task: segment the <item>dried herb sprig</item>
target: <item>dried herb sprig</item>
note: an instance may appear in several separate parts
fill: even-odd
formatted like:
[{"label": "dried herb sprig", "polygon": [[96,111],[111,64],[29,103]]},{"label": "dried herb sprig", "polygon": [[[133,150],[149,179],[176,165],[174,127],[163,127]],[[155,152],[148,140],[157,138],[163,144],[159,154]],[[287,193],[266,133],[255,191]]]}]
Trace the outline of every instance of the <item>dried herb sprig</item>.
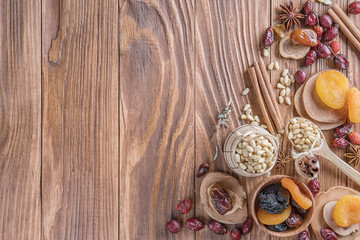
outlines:
[{"label": "dried herb sprig", "polygon": [[229,122],[232,120],[228,119],[228,115],[231,113],[232,109],[231,105],[232,101],[231,97],[230,100],[226,106],[217,116],[218,121],[216,126],[216,130],[211,137],[211,140],[213,136],[216,135],[217,145],[216,144],[215,154],[213,160],[214,161],[217,159],[219,150],[220,148],[220,151],[223,155],[222,149],[220,145],[220,140],[218,132],[218,128],[219,130],[221,126],[229,127],[228,121]]}]

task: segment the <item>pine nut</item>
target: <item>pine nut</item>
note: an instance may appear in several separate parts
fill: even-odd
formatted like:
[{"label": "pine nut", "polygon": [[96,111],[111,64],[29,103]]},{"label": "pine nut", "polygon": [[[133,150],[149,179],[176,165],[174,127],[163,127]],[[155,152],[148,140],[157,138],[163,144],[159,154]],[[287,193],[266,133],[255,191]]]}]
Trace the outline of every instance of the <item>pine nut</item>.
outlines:
[{"label": "pine nut", "polygon": [[242,96],[243,94],[244,96],[248,94],[249,92],[249,88],[247,88],[242,92]]}]

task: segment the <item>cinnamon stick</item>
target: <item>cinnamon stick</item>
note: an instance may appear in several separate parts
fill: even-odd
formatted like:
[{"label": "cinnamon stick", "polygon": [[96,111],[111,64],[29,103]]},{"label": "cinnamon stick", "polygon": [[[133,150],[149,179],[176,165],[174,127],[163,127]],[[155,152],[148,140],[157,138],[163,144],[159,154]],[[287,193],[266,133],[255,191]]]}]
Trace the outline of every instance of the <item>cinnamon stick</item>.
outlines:
[{"label": "cinnamon stick", "polygon": [[257,75],[257,79],[265,101],[269,110],[271,116],[274,122],[274,124],[277,130],[278,131],[284,128],[284,127],[283,123],[281,119],[281,115],[275,110],[276,102],[274,103],[270,95],[270,91],[272,90],[272,87],[268,89],[265,82],[264,78],[259,66],[258,62],[255,62],[254,66]]},{"label": "cinnamon stick", "polygon": [[339,24],[340,29],[349,40],[355,47],[359,52],[360,50],[360,32],[359,30],[341,8],[336,4],[334,4],[333,7],[328,10],[328,14],[332,17],[335,23]]},{"label": "cinnamon stick", "polygon": [[276,134],[275,130],[274,129],[272,121],[267,109],[259,87],[259,85],[257,81],[256,71],[255,71],[254,67],[250,67],[248,72],[249,72],[250,79],[257,98],[260,105],[260,108],[266,124],[267,124],[269,132],[272,134]]}]

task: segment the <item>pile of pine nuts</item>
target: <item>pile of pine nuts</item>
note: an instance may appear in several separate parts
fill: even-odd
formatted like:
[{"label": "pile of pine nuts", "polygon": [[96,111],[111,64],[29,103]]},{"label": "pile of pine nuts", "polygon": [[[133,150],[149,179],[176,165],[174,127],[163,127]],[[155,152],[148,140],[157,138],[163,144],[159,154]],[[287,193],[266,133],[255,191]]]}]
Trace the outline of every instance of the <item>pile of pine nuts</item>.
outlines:
[{"label": "pile of pine nuts", "polygon": [[303,150],[307,150],[311,148],[313,144],[315,148],[316,147],[319,147],[321,143],[320,141],[316,141],[315,145],[314,143],[316,139],[321,139],[321,135],[317,126],[313,123],[306,119],[302,118],[293,118],[288,125],[288,137],[290,141],[294,144],[296,148]]}]

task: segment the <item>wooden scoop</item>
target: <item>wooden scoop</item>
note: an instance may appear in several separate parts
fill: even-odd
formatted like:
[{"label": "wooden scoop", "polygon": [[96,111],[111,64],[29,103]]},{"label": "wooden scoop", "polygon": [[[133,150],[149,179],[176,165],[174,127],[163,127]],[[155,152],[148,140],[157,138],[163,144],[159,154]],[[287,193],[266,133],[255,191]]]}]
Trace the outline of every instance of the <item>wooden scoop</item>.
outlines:
[{"label": "wooden scoop", "polygon": [[[335,154],[332,151],[329,147],[322,132],[318,127],[317,125],[312,122],[318,129],[321,135],[322,140],[322,144],[318,148],[314,149],[313,153],[320,156],[325,158],[332,163],[337,167],[351,179],[357,184],[360,185],[360,173],[345,162],[341,159]],[[286,126],[286,134],[288,137],[289,129],[288,131],[288,126],[290,122],[290,119]],[[295,144],[289,139],[289,140],[295,147]],[[300,119],[300,117],[296,117],[296,119]],[[311,120],[306,119],[309,121]]]}]

